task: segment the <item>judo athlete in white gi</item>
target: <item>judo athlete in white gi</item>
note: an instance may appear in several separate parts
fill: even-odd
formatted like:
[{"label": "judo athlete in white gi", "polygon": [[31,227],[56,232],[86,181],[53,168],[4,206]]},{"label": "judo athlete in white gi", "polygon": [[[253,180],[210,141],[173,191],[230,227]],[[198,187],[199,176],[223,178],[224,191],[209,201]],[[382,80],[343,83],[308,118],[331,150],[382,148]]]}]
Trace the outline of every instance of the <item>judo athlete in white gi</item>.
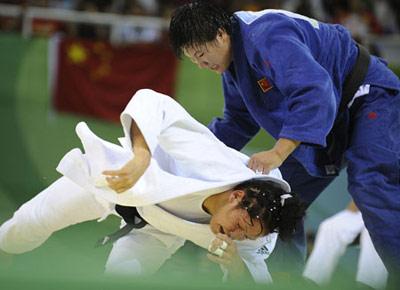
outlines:
[{"label": "judo athlete in white gi", "polygon": [[[273,249],[278,231],[280,235],[289,236],[294,232],[295,223],[305,215],[302,205],[295,194],[290,193],[290,187],[281,177],[279,170],[274,170],[268,175],[256,174],[246,166],[247,156],[224,145],[204,126],[196,121],[177,103],[169,97],[150,90],[139,90],[120,116],[125,137],[120,140],[122,147],[105,141],[91,132],[85,123],[78,123],[76,130],[86,153],[76,148],[65,155],[57,169],[63,176],[17,210],[13,217],[0,227],[0,250],[11,253],[22,253],[40,246],[53,232],[80,222],[103,218],[115,212],[115,205],[136,207],[139,216],[148,223],[140,229],[135,229],[115,242],[106,265],[106,272],[133,275],[147,275],[155,273],[187,240],[213,253],[208,259],[220,264],[227,279],[239,278],[249,273],[256,282],[271,282],[265,260]],[[248,180],[251,185],[239,185]]]},{"label": "judo athlete in white gi", "polygon": [[373,245],[369,234],[364,224],[361,213],[352,201],[347,208],[322,222],[318,230],[313,250],[307,261],[303,276],[321,285],[329,283],[340,258],[344,253],[347,247],[360,235],[360,249],[356,279],[357,281],[375,289],[382,289],[385,287],[388,274],[384,265],[377,253]]}]

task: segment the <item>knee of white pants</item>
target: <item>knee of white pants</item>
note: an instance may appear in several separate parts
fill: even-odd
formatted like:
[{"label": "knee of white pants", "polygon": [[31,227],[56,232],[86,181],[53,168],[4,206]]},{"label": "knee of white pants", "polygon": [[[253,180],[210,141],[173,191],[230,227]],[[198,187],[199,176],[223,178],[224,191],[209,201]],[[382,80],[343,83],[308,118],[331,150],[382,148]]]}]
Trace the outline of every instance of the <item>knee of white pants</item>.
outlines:
[{"label": "knee of white pants", "polygon": [[142,267],[140,262],[136,259],[132,259],[132,260],[125,261],[117,263],[110,262],[106,262],[105,273],[115,275],[138,276],[143,275]]},{"label": "knee of white pants", "polygon": [[151,245],[145,243],[141,245],[140,244],[129,241],[128,242],[126,237],[122,237],[116,242],[114,244],[111,252],[106,263],[105,272],[110,274],[117,275],[129,275],[138,276],[151,275],[155,273],[158,269],[161,263],[157,263],[153,261],[152,255],[156,255],[156,253],[152,253],[148,250]]},{"label": "knee of white pants", "polygon": [[318,235],[341,236],[340,235],[343,229],[342,228],[335,220],[328,219],[321,222],[321,223],[318,229]]},{"label": "knee of white pants", "polygon": [[359,212],[356,213],[345,210],[323,221],[320,226],[318,230],[318,235],[323,235],[336,240],[343,243],[349,244],[354,240],[364,227],[361,215]]},{"label": "knee of white pants", "polygon": [[[160,232],[160,234],[158,238],[151,226],[148,226],[139,230],[134,230],[129,234],[121,238],[117,241],[114,244],[106,264],[106,272],[116,274],[147,275],[151,275],[158,271],[158,270],[168,258],[170,258],[183,243],[175,243],[175,245],[169,246],[162,242],[163,236],[164,234]],[[182,239],[176,238],[180,241]]]}]

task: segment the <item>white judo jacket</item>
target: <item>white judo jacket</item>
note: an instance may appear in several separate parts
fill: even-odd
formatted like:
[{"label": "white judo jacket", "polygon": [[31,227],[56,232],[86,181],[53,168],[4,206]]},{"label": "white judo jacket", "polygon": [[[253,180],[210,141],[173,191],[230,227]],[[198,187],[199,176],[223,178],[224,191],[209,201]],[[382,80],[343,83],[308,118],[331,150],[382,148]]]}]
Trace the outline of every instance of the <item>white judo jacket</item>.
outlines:
[{"label": "white judo jacket", "polygon": [[[157,206],[158,203],[178,197],[195,193],[209,195],[225,191],[244,181],[254,178],[268,179],[280,184],[285,191],[290,192],[290,187],[282,178],[277,168],[267,175],[256,174],[246,166],[249,158],[245,155],[224,145],[206,127],[195,120],[172,98],[144,88],[136,93],[121,115],[121,120],[125,137],[120,139],[122,147],[103,140],[92,133],[85,123],[78,123],[76,130],[86,152],[84,153],[79,149],[74,149],[67,153],[58,165],[57,170],[66,177],[89,192],[111,212],[116,204],[137,207],[140,214],[148,223],[160,231],[191,241],[201,247],[207,249],[210,243],[215,237],[208,225],[190,222],[174,215]],[[105,170],[119,169],[133,157],[130,130],[132,120],[134,120],[142,133],[152,154],[150,165],[143,175],[133,187],[124,193],[118,194],[108,188],[101,172]],[[276,234],[271,234],[256,240],[236,241],[239,254],[256,282],[270,282],[271,280],[265,261],[275,246]]]}]

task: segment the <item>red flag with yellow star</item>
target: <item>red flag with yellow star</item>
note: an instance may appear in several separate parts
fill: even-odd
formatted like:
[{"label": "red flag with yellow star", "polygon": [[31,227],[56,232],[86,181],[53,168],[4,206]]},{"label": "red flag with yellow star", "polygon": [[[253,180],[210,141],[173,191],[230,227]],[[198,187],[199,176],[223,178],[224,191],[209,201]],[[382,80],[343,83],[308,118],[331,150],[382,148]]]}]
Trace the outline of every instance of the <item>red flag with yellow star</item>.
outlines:
[{"label": "red flag with yellow star", "polygon": [[173,96],[177,66],[177,59],[166,44],[138,44],[121,47],[112,47],[109,43],[96,41],[72,39],[59,39],[56,49],[58,55],[53,84],[53,102],[56,110],[88,115],[114,121],[119,121],[119,115],[137,90],[144,88],[149,88],[168,95]]}]

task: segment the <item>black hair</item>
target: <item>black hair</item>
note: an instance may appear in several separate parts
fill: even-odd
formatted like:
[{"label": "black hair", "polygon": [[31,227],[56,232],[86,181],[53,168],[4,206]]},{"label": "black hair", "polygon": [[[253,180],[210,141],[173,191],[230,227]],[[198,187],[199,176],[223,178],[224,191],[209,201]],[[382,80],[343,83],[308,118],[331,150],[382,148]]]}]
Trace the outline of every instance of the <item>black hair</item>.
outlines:
[{"label": "black hair", "polygon": [[269,181],[257,179],[251,179],[253,180],[246,181],[236,186],[233,190],[242,190],[246,193],[238,207],[246,209],[249,214],[251,219],[259,219],[264,229],[268,230],[269,233],[274,232],[278,232],[281,239],[285,241],[291,239],[298,223],[302,220],[305,214],[305,205],[294,192],[290,192],[291,197],[284,199],[283,206],[281,196],[288,193],[281,188],[279,184]]},{"label": "black hair", "polygon": [[207,43],[215,40],[220,29],[221,29],[231,36],[231,22],[230,15],[225,10],[209,1],[194,1],[179,7],[173,12],[169,28],[169,39],[173,50],[177,57],[181,58],[185,47],[193,47]]}]

